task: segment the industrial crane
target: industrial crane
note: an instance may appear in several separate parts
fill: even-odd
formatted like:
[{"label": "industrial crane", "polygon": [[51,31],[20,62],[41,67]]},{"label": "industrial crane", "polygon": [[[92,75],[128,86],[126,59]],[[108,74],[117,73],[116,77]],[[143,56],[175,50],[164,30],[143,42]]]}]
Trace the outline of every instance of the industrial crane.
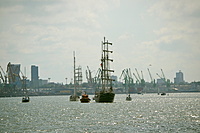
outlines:
[{"label": "industrial crane", "polygon": [[94,78],[94,87],[97,92],[101,83],[101,69],[99,68],[96,73],[95,77]]},{"label": "industrial crane", "polygon": [[0,79],[1,77],[0,84],[2,79],[3,83],[5,82],[5,81],[2,75],[1,70],[0,72]]},{"label": "industrial crane", "polygon": [[129,68],[130,69],[125,69],[123,70],[121,75],[120,78],[120,80],[123,75],[123,79],[125,82],[125,86],[129,87],[129,88],[134,85],[133,80],[133,78],[131,74],[131,69]]},{"label": "industrial crane", "polygon": [[[145,86],[145,81],[143,76],[143,72],[141,71],[141,77],[140,76],[136,68],[135,68],[135,71],[136,71],[137,75],[135,73],[133,73],[134,76],[136,78],[137,81],[136,80],[137,90],[139,95]],[[142,77],[142,78],[141,78]]]},{"label": "industrial crane", "polygon": [[136,68],[135,69],[135,70],[137,74],[140,81],[141,81],[140,75],[139,74]]},{"label": "industrial crane", "polygon": [[[7,84],[7,76],[2,67],[0,66],[0,69],[2,70],[0,71],[0,77],[2,79],[3,83]],[[3,75],[2,75],[2,72],[3,72]],[[1,72],[1,71],[3,71]],[[3,76],[3,75],[5,75]]]},{"label": "industrial crane", "polygon": [[89,84],[92,85],[93,81],[92,76],[91,72],[92,73],[88,66],[87,67],[88,70],[86,70],[86,78]]},{"label": "industrial crane", "polygon": [[166,80],[163,70],[161,68],[162,76],[164,79],[165,82]]},{"label": "industrial crane", "polygon": [[8,79],[10,84],[15,82],[14,72],[13,72],[10,61],[7,66]]},{"label": "industrial crane", "polygon": [[128,90],[129,82],[127,71],[129,69],[124,69],[121,74],[119,78],[120,80],[122,77],[123,75],[123,77],[125,88],[126,92]]},{"label": "industrial crane", "polygon": [[156,73],[159,77],[159,78],[163,80],[166,85],[167,88],[171,87],[170,86],[170,80],[168,79],[166,80],[163,70],[161,68],[162,76],[161,76],[157,73]]},{"label": "industrial crane", "polygon": [[141,74],[143,80],[144,79],[143,72],[141,70]]},{"label": "industrial crane", "polygon": [[124,82],[125,88],[126,92],[127,90],[128,96],[127,98],[126,96],[126,100],[130,101],[132,98],[130,96],[130,88],[134,86],[133,79],[131,75],[131,69],[129,68],[130,69],[125,69],[123,70],[121,75],[120,78],[121,79],[123,75],[123,79],[125,83]]},{"label": "industrial crane", "polygon": [[151,74],[149,68],[147,68],[151,81],[151,83],[153,86],[154,89],[156,86],[155,79],[153,79]]},{"label": "industrial crane", "polygon": [[138,78],[134,72],[133,74],[136,79],[136,82],[140,84],[141,82]]},{"label": "industrial crane", "polygon": [[140,76],[136,68],[135,69],[138,76],[138,79],[134,73],[134,75],[139,82],[139,83],[142,88],[145,87],[145,82],[142,71],[141,72],[142,79]]},{"label": "industrial crane", "polygon": [[153,82],[153,79],[149,69],[148,67],[147,69],[150,77],[151,83]]}]

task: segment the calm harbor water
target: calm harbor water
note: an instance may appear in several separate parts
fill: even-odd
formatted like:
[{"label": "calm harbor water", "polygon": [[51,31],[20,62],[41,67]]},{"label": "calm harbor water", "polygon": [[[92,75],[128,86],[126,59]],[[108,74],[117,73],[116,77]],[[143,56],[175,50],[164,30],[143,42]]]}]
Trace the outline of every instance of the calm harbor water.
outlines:
[{"label": "calm harbor water", "polygon": [[[31,97],[30,102],[28,103],[22,103],[20,97],[0,98],[0,132],[70,132],[80,133],[87,132],[91,133],[106,132],[126,133],[143,132],[175,132],[200,133],[200,93],[175,93],[164,96],[162,96],[155,94],[143,94],[145,95],[132,94],[132,101],[125,101],[126,95],[124,94],[117,94],[115,97],[114,103],[96,103],[92,100],[91,103],[69,102],[69,96],[45,96]],[[92,95],[88,96],[92,99]]]}]

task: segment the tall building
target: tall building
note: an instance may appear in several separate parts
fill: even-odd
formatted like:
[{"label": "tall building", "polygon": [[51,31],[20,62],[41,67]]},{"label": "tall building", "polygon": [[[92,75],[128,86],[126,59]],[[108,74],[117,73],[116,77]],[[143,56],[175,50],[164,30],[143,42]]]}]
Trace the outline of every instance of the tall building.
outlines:
[{"label": "tall building", "polygon": [[39,80],[38,71],[38,66],[32,65],[31,66],[31,84],[32,88],[38,88],[39,84]]},{"label": "tall building", "polygon": [[179,72],[176,73],[176,77],[174,78],[174,82],[175,84],[184,83],[184,79],[183,74],[180,69]]}]

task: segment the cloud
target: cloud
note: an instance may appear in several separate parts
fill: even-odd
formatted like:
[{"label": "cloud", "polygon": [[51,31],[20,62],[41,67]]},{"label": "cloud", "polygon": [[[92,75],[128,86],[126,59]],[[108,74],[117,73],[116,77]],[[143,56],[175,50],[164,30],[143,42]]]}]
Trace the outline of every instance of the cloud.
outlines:
[{"label": "cloud", "polygon": [[96,52],[99,51],[101,39],[98,38],[103,38],[101,33],[99,32],[99,28],[101,28],[101,24],[99,20],[101,15],[112,6],[116,6],[115,1],[108,2],[104,1],[57,1],[59,2],[47,1],[43,2],[37,1],[33,1],[31,2],[18,2],[10,4],[5,5],[0,8],[1,13],[0,18],[5,20],[0,22],[5,28],[1,28],[0,34],[1,36],[0,44],[3,49],[1,49],[1,63],[6,65],[8,61],[25,65],[37,64],[42,69],[39,77],[46,78],[49,74],[52,78],[54,73],[56,78],[60,80],[58,77],[64,73],[66,73],[66,75],[70,75],[71,67],[73,63],[71,60],[73,60],[72,56],[72,52],[75,51],[77,52],[77,63],[91,65],[91,69],[96,69],[96,66],[92,64],[99,64],[98,60],[100,53]]},{"label": "cloud", "polygon": [[[171,62],[169,63],[174,64],[174,67],[170,66],[174,69],[182,68],[183,69],[191,72],[186,74],[191,75],[192,75],[197,78],[199,76],[197,76],[195,71],[200,65],[199,60],[196,59],[200,57],[200,46],[198,42],[200,41],[200,32],[199,28],[200,18],[199,12],[200,14],[200,3],[198,0],[196,1],[192,1],[192,2],[185,0],[184,1],[180,0],[175,0],[177,1],[160,1],[154,4],[148,11],[149,13],[157,18],[159,18],[159,21],[162,22],[162,27],[159,29],[153,31],[157,35],[157,39],[145,43],[153,44],[157,45],[159,49],[162,53],[161,59],[164,61]],[[192,67],[187,65],[189,64],[193,64]]]},{"label": "cloud", "polygon": [[[115,0],[107,1],[92,1],[88,0],[84,1],[68,0],[69,1],[60,0],[58,1],[19,1],[8,4],[1,1],[0,12],[0,43],[1,47],[0,52],[1,65],[7,64],[8,60],[14,63],[19,63],[28,66],[35,64],[39,66],[40,70],[40,78],[46,78],[50,77],[55,81],[65,81],[65,77],[70,78],[73,62],[73,51],[76,51],[77,60],[77,64],[82,65],[83,69],[88,65],[93,70],[97,70],[100,62],[101,48],[101,42],[104,36],[113,43],[112,49],[114,50],[113,56],[114,60],[113,66],[116,71],[115,75],[120,75],[122,70],[127,67],[136,68],[143,70],[151,63],[154,68],[156,65],[155,71],[161,67],[168,72],[173,75],[173,71],[181,69],[182,64],[191,63],[190,68],[197,70],[200,50],[199,45],[199,10],[199,1],[192,2],[186,1],[161,1],[149,2],[144,6],[144,2],[135,1],[131,2]],[[185,70],[189,71],[189,68],[184,67]],[[140,18],[142,13],[143,18]]]}]

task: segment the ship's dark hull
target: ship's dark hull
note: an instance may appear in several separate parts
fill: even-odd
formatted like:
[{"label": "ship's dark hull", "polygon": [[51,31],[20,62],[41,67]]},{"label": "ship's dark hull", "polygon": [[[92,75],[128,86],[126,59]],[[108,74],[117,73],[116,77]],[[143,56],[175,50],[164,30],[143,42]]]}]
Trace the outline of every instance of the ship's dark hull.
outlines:
[{"label": "ship's dark hull", "polygon": [[130,97],[126,97],[126,101],[131,101],[133,99]]},{"label": "ship's dark hull", "polygon": [[106,92],[108,93],[99,93],[95,95],[94,99],[96,102],[103,103],[112,103],[114,100],[115,94],[111,92]]},{"label": "ship's dark hull", "polygon": [[89,103],[90,101],[90,99],[88,98],[83,98],[79,100],[82,102],[80,103]]},{"label": "ship's dark hull", "polygon": [[166,93],[161,93],[161,95],[166,95]]},{"label": "ship's dark hull", "polygon": [[30,98],[28,97],[23,97],[22,100],[22,102],[29,102]]}]

